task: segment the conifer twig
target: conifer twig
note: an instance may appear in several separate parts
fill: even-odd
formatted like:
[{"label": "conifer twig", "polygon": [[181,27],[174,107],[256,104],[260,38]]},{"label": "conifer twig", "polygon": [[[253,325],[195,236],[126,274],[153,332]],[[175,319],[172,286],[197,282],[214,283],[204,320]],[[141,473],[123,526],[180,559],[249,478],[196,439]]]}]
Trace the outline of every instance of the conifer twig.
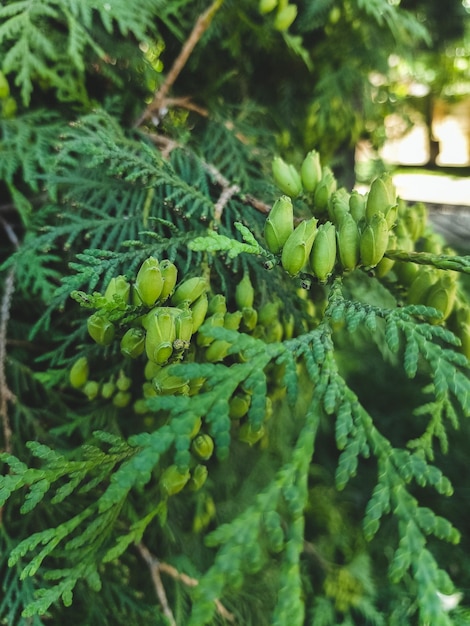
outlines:
[{"label": "conifer twig", "polygon": [[152,554],[144,544],[140,542],[137,546],[138,551],[149,567],[155,590],[164,614],[171,626],[177,626],[173,613],[169,605],[164,586],[163,585],[160,574],[161,569],[161,565],[158,559],[152,555]]},{"label": "conifer twig", "polygon": [[[148,549],[142,542],[136,546],[140,553],[150,568],[154,585],[165,615],[169,620],[172,625],[175,624],[173,615],[168,603],[160,574],[162,572],[170,576],[175,580],[179,581],[188,587],[195,587],[199,584],[198,580],[185,574],[180,572],[173,566],[164,562],[159,561]],[[222,618],[231,623],[235,623],[235,618],[233,614],[227,610],[220,600],[216,599],[214,601],[217,611]]]},{"label": "conifer twig", "polygon": [[[8,323],[10,316],[10,311],[11,301],[14,290],[15,271],[13,266],[7,274],[4,285],[4,290],[0,310],[0,417],[2,421],[3,434],[4,438],[4,448],[6,452],[11,452],[11,444],[12,432],[8,414],[8,403],[14,400],[15,396],[8,386],[5,372],[7,332]],[[2,224],[8,237],[15,249],[18,249],[19,243],[17,236],[10,224],[1,218]]]},{"label": "conifer twig", "polygon": [[[222,192],[215,206],[215,218],[219,220],[223,209],[232,196],[241,191],[241,189],[237,184],[233,184],[213,165],[201,160],[202,167],[212,176],[215,183],[222,187]],[[146,133],[153,143],[159,147],[164,158],[168,158],[171,152],[175,149],[184,147],[183,145],[172,139],[164,135],[156,133]],[[271,208],[270,205],[250,194],[242,194],[241,197],[242,202],[251,206],[261,213],[268,214]]]},{"label": "conifer twig", "polygon": [[4,451],[11,453],[11,444],[12,432],[8,414],[8,402],[16,398],[8,386],[5,372],[6,350],[7,328],[10,315],[10,304],[14,289],[14,270],[12,267],[8,273],[4,285],[4,291],[0,311],[0,414],[2,422],[4,445]]},{"label": "conifer twig", "polygon": [[152,100],[135,123],[135,127],[139,126],[155,112],[161,109],[169,91],[173,85],[186,63],[199,40],[210,25],[215,14],[222,4],[224,0],[214,0],[210,7],[199,16],[189,36],[185,42],[179,54],[174,61],[163,83],[155,93]]}]

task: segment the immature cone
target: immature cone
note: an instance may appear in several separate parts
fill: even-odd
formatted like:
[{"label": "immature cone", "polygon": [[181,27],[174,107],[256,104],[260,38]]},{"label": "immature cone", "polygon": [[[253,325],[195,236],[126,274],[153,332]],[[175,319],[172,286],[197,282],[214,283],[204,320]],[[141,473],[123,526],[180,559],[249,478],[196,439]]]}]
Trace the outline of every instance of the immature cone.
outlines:
[{"label": "immature cone", "polygon": [[328,205],[328,213],[332,221],[336,226],[340,223],[342,219],[345,215],[350,213],[349,206],[349,193],[343,188],[341,188],[332,193]]},{"label": "immature cone", "polygon": [[203,292],[191,305],[192,319],[192,334],[196,333],[200,326],[204,323],[208,309],[208,298],[207,293]]},{"label": "immature cone", "polygon": [[310,255],[310,266],[314,274],[320,282],[325,282],[331,274],[335,265],[336,259],[336,230],[334,225],[328,221],[318,227],[318,231],[314,241]]},{"label": "immature cone", "polygon": [[436,309],[442,313],[442,317],[436,319],[435,321],[439,323],[444,321],[448,318],[452,311],[454,306],[457,293],[457,284],[456,280],[452,275],[444,274],[437,281],[429,290],[426,295],[425,305]]},{"label": "immature cone", "polygon": [[148,320],[145,341],[145,348],[148,359],[160,365],[166,364],[171,357],[173,352],[173,343],[176,338],[176,326],[175,322],[176,312],[172,307],[157,307],[154,311],[152,317]]},{"label": "immature cone", "polygon": [[186,301],[190,305],[202,295],[207,289],[207,280],[202,277],[193,277],[188,279],[187,279],[178,285],[171,299],[172,304],[176,307]]},{"label": "immature cone", "polygon": [[211,436],[207,434],[198,434],[193,440],[191,446],[191,451],[197,458],[201,460],[206,461],[212,456],[214,449],[214,442]]},{"label": "immature cone", "polygon": [[168,373],[168,368],[162,368],[152,380],[152,384],[158,395],[188,395],[189,389],[188,380],[180,376]]},{"label": "immature cone", "polygon": [[360,250],[360,259],[362,264],[367,268],[375,267],[382,259],[387,248],[389,237],[389,227],[383,214],[379,212],[373,216],[369,223],[366,224],[360,236],[359,244]]},{"label": "immature cone", "polygon": [[88,332],[92,339],[99,345],[106,346],[111,344],[115,335],[115,326],[101,315],[95,313],[88,318],[87,325]]},{"label": "immature cone", "polygon": [[0,71],[0,100],[5,100],[9,97],[10,93],[10,89],[8,81],[4,73]]},{"label": "immature cone", "polygon": [[161,278],[162,276],[163,282],[162,289],[159,298],[161,302],[165,302],[172,294],[174,290],[177,280],[177,276],[178,272],[176,267],[170,260],[164,259],[160,264]]},{"label": "immature cone", "polygon": [[276,8],[278,4],[278,0],[260,0],[259,3],[259,10],[261,14],[266,14],[272,11]]},{"label": "immature cone", "polygon": [[273,176],[276,184],[283,193],[291,197],[296,197],[302,192],[302,184],[300,175],[293,165],[288,164],[280,157],[276,157],[273,159],[272,166]]},{"label": "immature cone", "polygon": [[89,373],[89,366],[87,358],[83,356],[77,359],[74,363],[69,373],[69,381],[72,387],[79,389],[85,385],[88,379]]},{"label": "immature cone", "polygon": [[392,180],[391,176],[387,174],[383,174],[372,182],[367,198],[366,205],[366,217],[369,222],[376,213],[381,212],[385,215],[386,212],[389,207],[397,204],[396,195],[396,190]]},{"label": "immature cone", "polygon": [[353,190],[349,197],[349,206],[350,212],[357,224],[360,224],[361,220],[365,219],[366,203],[366,197],[360,193],[356,190]]},{"label": "immature cone", "polygon": [[274,204],[266,220],[264,228],[264,235],[268,249],[274,254],[278,254],[281,250],[290,235],[294,231],[293,214],[293,206],[290,197],[283,195]]},{"label": "immature cone", "polygon": [[438,274],[436,270],[432,268],[428,268],[424,267],[419,269],[409,288],[407,295],[407,304],[426,304],[427,295],[432,286],[438,281]]},{"label": "immature cone", "polygon": [[341,221],[337,229],[337,243],[340,261],[344,269],[349,271],[354,269],[357,267],[359,260],[359,231],[356,222],[351,214],[346,214]]},{"label": "immature cone", "polygon": [[310,219],[302,221],[291,234],[286,242],[282,251],[281,262],[284,269],[292,276],[296,276],[302,269],[308,261],[314,240],[317,233],[317,225],[318,221],[315,217]]},{"label": "immature cone", "polygon": [[319,153],[314,149],[307,154],[302,163],[301,168],[301,180],[304,190],[308,192],[313,193],[322,176],[322,170]]},{"label": "immature cone", "polygon": [[[385,255],[377,265],[375,269],[375,274],[377,278],[381,278],[388,274],[395,264],[395,260],[388,258]],[[386,251],[394,250],[397,249],[397,238],[394,233],[390,233],[389,236]]]},{"label": "immature cone", "polygon": [[227,310],[226,297],[222,294],[214,294],[210,299],[208,305],[208,314],[211,315],[215,313],[220,313],[225,314]]},{"label": "immature cone", "polygon": [[287,4],[286,6],[278,11],[275,17],[274,23],[274,27],[276,30],[283,31],[287,30],[289,28],[296,18],[298,9],[296,5],[292,4]]},{"label": "immature cone", "polygon": [[175,341],[180,343],[182,349],[186,349],[189,347],[191,339],[193,332],[193,317],[191,309],[187,309],[183,310],[176,316],[176,337]]},{"label": "immature cone", "polygon": [[163,283],[163,278],[162,278],[158,260],[153,257],[149,257],[142,264],[138,272],[135,283],[135,288],[138,295],[143,304],[149,307],[155,304],[162,291]]},{"label": "immature cone", "polygon": [[322,168],[322,177],[317,186],[314,193],[314,197],[313,201],[315,213],[322,213],[327,210],[331,196],[336,190],[337,186],[337,182],[331,169],[327,166]]},{"label": "immature cone", "polygon": [[208,474],[208,470],[206,466],[201,464],[197,464],[194,468],[191,473],[191,477],[188,483],[188,488],[192,491],[197,491],[202,488],[205,483],[207,479]]},{"label": "immature cone", "polygon": [[130,285],[125,276],[119,275],[111,279],[105,291],[104,296],[107,300],[111,302],[114,300],[114,296],[117,296],[118,299],[122,299],[126,303],[128,303],[130,295]]},{"label": "immature cone", "polygon": [[168,496],[174,495],[182,490],[190,479],[190,470],[180,471],[177,465],[169,465],[163,472],[160,478],[160,485],[164,493]]},{"label": "immature cone", "polygon": [[252,307],[254,302],[255,291],[249,275],[246,271],[241,281],[237,285],[235,291],[235,299],[238,309],[241,309],[245,307]]},{"label": "immature cone", "polygon": [[140,328],[129,328],[123,336],[120,343],[120,350],[123,355],[134,359],[141,355],[144,351],[145,347],[145,332]]}]

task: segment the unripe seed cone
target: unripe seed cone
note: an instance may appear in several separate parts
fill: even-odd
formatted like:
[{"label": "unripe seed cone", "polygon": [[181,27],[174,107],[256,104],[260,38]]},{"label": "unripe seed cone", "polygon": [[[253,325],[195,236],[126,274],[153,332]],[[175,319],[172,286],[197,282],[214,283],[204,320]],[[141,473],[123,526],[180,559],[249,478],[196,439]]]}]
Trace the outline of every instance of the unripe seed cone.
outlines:
[{"label": "unripe seed cone", "polygon": [[212,342],[207,349],[204,356],[206,361],[212,363],[216,362],[221,361],[228,355],[228,351],[232,344],[226,340],[218,339]]},{"label": "unripe seed cone", "polygon": [[385,213],[389,207],[396,204],[396,191],[391,178],[388,174],[384,174],[373,181],[370,187],[366,203],[366,218],[369,222],[375,214],[379,212]]},{"label": "unripe seed cone", "polygon": [[188,488],[192,491],[197,491],[202,488],[205,483],[207,479],[208,474],[208,470],[206,466],[198,463],[191,473],[191,477],[188,483]]},{"label": "unripe seed cone", "polygon": [[245,422],[239,429],[238,434],[238,439],[243,442],[247,443],[251,446],[256,444],[265,434],[265,427],[261,426],[260,430],[254,431],[249,422]]},{"label": "unripe seed cone", "polygon": [[349,197],[349,206],[350,212],[357,224],[358,224],[365,218],[366,206],[366,197],[360,193],[356,190],[353,190]]},{"label": "unripe seed cone", "polygon": [[173,305],[177,306],[186,301],[191,304],[207,290],[207,280],[202,277],[193,277],[186,280],[179,284],[174,293],[171,299]]},{"label": "unripe seed cone", "polygon": [[[377,265],[375,271],[375,275],[379,278],[383,277],[392,269],[395,264],[395,260],[388,258],[384,256],[381,260]],[[397,238],[394,233],[390,233],[389,236],[388,243],[386,251],[393,250],[397,249]]]},{"label": "unripe seed cone", "polygon": [[359,232],[357,224],[351,214],[346,214],[337,228],[337,244],[340,260],[342,265],[345,270],[352,270],[357,267],[359,259]]},{"label": "unripe seed cone", "polygon": [[313,193],[322,176],[322,170],[319,153],[314,149],[307,154],[302,163],[301,168],[301,180],[303,188],[308,192]]},{"label": "unripe seed cone", "polygon": [[259,5],[259,10],[261,14],[266,14],[272,11],[276,8],[278,4],[278,0],[260,0]]},{"label": "unripe seed cone", "polygon": [[367,268],[375,267],[382,259],[387,248],[389,237],[389,227],[383,214],[379,212],[373,216],[371,220],[365,227],[360,236],[359,246],[361,263]]},{"label": "unripe seed cone", "polygon": [[426,306],[433,307],[442,313],[442,317],[437,319],[436,322],[440,323],[446,320],[451,313],[456,300],[457,290],[457,283],[453,277],[446,274],[437,280],[437,282],[431,287],[427,293],[425,302]]},{"label": "unripe seed cone", "polygon": [[258,323],[263,326],[267,326],[272,323],[278,320],[279,316],[279,310],[281,306],[281,301],[277,299],[275,300],[271,300],[267,302],[260,308],[258,316]]},{"label": "unripe seed cone", "polygon": [[322,213],[327,210],[331,195],[336,191],[337,183],[332,171],[328,166],[322,167],[322,177],[317,186],[314,193],[314,201],[313,199],[315,213]]},{"label": "unripe seed cone", "polygon": [[253,307],[254,301],[255,291],[248,273],[245,273],[241,281],[237,284],[235,292],[235,300],[238,308],[241,309],[245,307]]},{"label": "unripe seed cone", "polygon": [[438,274],[434,269],[426,268],[420,268],[417,272],[416,276],[411,284],[407,294],[407,300],[408,304],[426,304],[427,295],[430,289],[438,280]]},{"label": "unripe seed cone", "polygon": [[290,197],[284,195],[277,199],[272,208],[266,220],[264,228],[264,236],[269,250],[274,254],[278,254],[281,250],[290,235],[294,231],[293,212],[293,205]]},{"label": "unripe seed cone", "polygon": [[[414,263],[405,261],[396,261],[394,267],[394,271],[400,283],[406,287],[411,285],[416,277],[419,271],[418,265]],[[400,249],[400,241],[397,244],[397,249]]]},{"label": "unripe seed cone", "polygon": [[204,323],[208,309],[208,297],[205,292],[197,298],[191,305],[192,319],[192,334],[196,333],[200,326]]},{"label": "unripe seed cone", "polygon": [[189,469],[181,472],[176,465],[169,465],[163,472],[160,478],[160,485],[163,492],[168,496],[174,495],[180,492],[185,486],[190,479],[191,475]]},{"label": "unripe seed cone", "polygon": [[287,4],[284,8],[280,9],[277,13],[274,20],[274,28],[279,31],[284,31],[288,29],[294,21],[297,15],[298,9],[296,5],[292,4]]},{"label": "unripe seed cone", "polygon": [[252,307],[244,307],[242,310],[242,323],[241,323],[243,330],[250,332],[255,328],[258,321],[258,314],[257,310]]},{"label": "unripe seed cone", "polygon": [[344,188],[340,188],[331,195],[330,200],[328,206],[328,213],[331,220],[335,225],[338,225],[346,214],[350,213],[349,206],[349,194]]},{"label": "unripe seed cone", "polygon": [[207,434],[198,434],[193,440],[191,446],[191,451],[197,458],[201,460],[206,461],[212,456],[214,449],[214,442],[212,438]]},{"label": "unripe seed cone", "polygon": [[176,338],[175,309],[171,307],[157,307],[154,311],[152,318],[148,321],[145,342],[145,348],[148,359],[158,364],[163,365],[171,358],[173,351],[173,343]]},{"label": "unripe seed cone", "polygon": [[214,313],[221,313],[225,314],[227,310],[226,297],[222,294],[215,294],[210,298],[208,308],[208,314],[210,315]]},{"label": "unripe seed cone", "polygon": [[72,387],[78,389],[84,386],[88,380],[89,372],[89,366],[87,357],[82,356],[75,361],[69,373],[69,381]]},{"label": "unripe seed cone", "polygon": [[251,402],[251,396],[248,394],[237,394],[232,397],[229,403],[229,417],[234,420],[241,419],[248,412]]},{"label": "unripe seed cone", "polygon": [[129,328],[123,336],[120,343],[120,350],[123,355],[135,359],[143,353],[145,349],[145,333],[143,329],[139,328]]},{"label": "unripe seed cone", "polygon": [[116,386],[119,391],[128,391],[132,383],[132,379],[124,374],[125,373],[121,370],[118,377],[116,381]]},{"label": "unripe seed cone", "polygon": [[162,278],[158,260],[154,257],[148,257],[142,264],[137,274],[135,285],[135,289],[142,302],[146,306],[153,306],[161,294],[163,286],[163,278]]},{"label": "unripe seed cone", "polygon": [[282,251],[281,262],[284,269],[292,276],[296,276],[302,269],[308,261],[312,247],[317,231],[317,225],[318,221],[315,217],[300,223],[289,237]]},{"label": "unripe seed cone", "polygon": [[334,225],[330,222],[326,222],[318,227],[318,231],[314,241],[310,255],[310,266],[314,274],[320,282],[325,282],[331,274],[334,268],[336,260],[336,230]]},{"label": "unripe seed cone", "polygon": [[87,324],[88,333],[97,344],[104,346],[112,344],[115,334],[115,328],[113,324],[102,316],[96,313],[88,317]]},{"label": "unripe seed cone", "polygon": [[113,405],[119,408],[124,408],[129,405],[130,401],[131,401],[132,397],[131,393],[127,391],[118,391],[114,396],[112,401]]},{"label": "unripe seed cone", "polygon": [[172,395],[185,394],[189,388],[188,387],[188,380],[180,376],[174,375],[169,373],[167,368],[162,368],[152,380],[152,384],[158,395]]},{"label": "unripe seed cone", "polygon": [[164,259],[160,264],[161,276],[163,280],[162,290],[160,294],[160,301],[165,302],[172,294],[174,290],[177,280],[177,276],[178,272],[176,267],[171,261]]},{"label": "unripe seed cone", "polygon": [[224,322],[223,327],[229,330],[238,330],[243,316],[242,311],[236,311],[234,312],[227,312],[224,317]]},{"label": "unripe seed cone", "polygon": [[276,184],[283,193],[291,197],[296,197],[301,193],[302,189],[301,177],[295,168],[287,163],[280,157],[274,157],[272,164],[272,170],[274,179]]},{"label": "unripe seed cone", "polygon": [[101,387],[101,396],[105,399],[110,399],[113,395],[116,389],[114,382],[110,380],[103,383]]},{"label": "unripe seed cone", "polygon": [[[204,323],[211,327],[222,327],[224,323],[224,314],[220,313],[215,313],[207,318]],[[208,346],[214,341],[213,337],[206,335],[201,334],[203,333],[198,333],[197,338],[197,345],[204,347]]]},{"label": "unripe seed cone", "polygon": [[129,302],[130,294],[130,285],[127,280],[123,275],[120,275],[111,279],[105,291],[104,296],[106,300],[112,302],[115,295],[120,299],[122,299],[126,304]]},{"label": "unripe seed cone", "polygon": [[462,323],[458,325],[455,333],[461,342],[460,351],[470,360],[470,324],[466,323]]},{"label": "unripe seed cone", "polygon": [[176,339],[182,341],[184,349],[188,348],[190,343],[193,332],[193,317],[191,309],[185,309],[187,310],[182,310],[176,318]]},{"label": "unripe seed cone", "polygon": [[88,380],[82,389],[83,392],[87,397],[90,401],[96,398],[98,394],[100,389],[100,385],[97,381],[89,380]]},{"label": "unripe seed cone", "polygon": [[4,73],[0,71],[0,100],[6,100],[10,95],[10,90],[9,83]]}]

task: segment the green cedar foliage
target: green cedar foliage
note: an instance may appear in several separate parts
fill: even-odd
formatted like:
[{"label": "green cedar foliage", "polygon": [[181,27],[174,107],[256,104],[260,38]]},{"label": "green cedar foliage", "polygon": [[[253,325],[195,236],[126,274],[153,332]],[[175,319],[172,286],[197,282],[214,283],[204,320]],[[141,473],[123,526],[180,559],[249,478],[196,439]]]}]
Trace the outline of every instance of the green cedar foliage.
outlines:
[{"label": "green cedar foliage", "polygon": [[[469,259],[447,248],[426,223],[425,208],[400,202],[388,177],[379,178],[368,198],[352,196],[323,164],[320,174],[328,183],[305,181],[293,201],[297,234],[281,254],[264,236],[266,217],[286,183],[270,171],[277,146],[286,146],[284,175],[300,182],[300,164],[315,135],[329,156],[358,133],[355,126],[370,86],[362,79],[357,100],[347,99],[372,62],[379,71],[390,50],[377,45],[394,37],[401,46],[424,33],[412,16],[386,1],[297,3],[297,18],[286,28],[280,12],[294,5],[281,1],[264,14],[252,2],[216,2],[210,7],[185,0],[94,3],[68,0],[8,1],[0,9],[0,48],[3,84],[0,138],[1,218],[6,237],[1,249],[4,284],[0,327],[3,445],[1,478],[0,623],[10,626],[57,624],[251,624],[332,626],[336,624],[467,624],[466,600],[448,613],[440,594],[455,597],[469,585],[460,484],[467,465],[463,441],[470,407],[469,356],[470,307],[462,277],[469,273]],[[167,99],[154,110],[145,108],[164,87],[174,61],[195,23],[198,43]],[[335,235],[325,276],[310,252],[320,228],[328,222]],[[279,82],[272,85],[270,66],[277,67]],[[426,290],[414,282],[419,275],[429,281]]]}]

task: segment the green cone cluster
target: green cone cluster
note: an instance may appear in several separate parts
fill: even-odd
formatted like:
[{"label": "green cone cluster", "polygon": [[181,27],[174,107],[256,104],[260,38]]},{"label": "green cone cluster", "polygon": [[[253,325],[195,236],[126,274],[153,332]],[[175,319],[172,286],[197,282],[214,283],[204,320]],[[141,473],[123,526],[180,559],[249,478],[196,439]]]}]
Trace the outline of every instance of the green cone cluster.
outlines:
[{"label": "green cone cluster", "polygon": [[[117,371],[105,372],[102,364],[91,363],[84,357],[78,357],[69,371],[69,384],[89,400],[114,407],[122,420],[137,420],[150,431],[163,425],[167,418],[167,411],[150,411],[148,404],[149,398],[175,396],[193,396],[200,392],[206,382],[203,376],[196,379],[183,377],[173,365],[179,362],[215,363],[245,360],[244,354],[230,354],[232,343],[224,339],[216,339],[201,331],[201,326],[241,331],[270,342],[291,338],[294,332],[294,317],[286,313],[280,300],[259,304],[249,273],[245,272],[240,278],[231,298],[211,291],[209,281],[200,275],[179,280],[175,264],[150,257],[142,263],[133,281],[122,275],[111,278],[102,294],[93,294],[98,309],[89,316],[87,325],[90,338],[104,348],[114,364],[120,357],[121,365]],[[169,497],[184,490],[197,491],[204,485],[215,451],[214,439],[205,427],[204,418],[196,421],[190,436],[190,466],[182,468],[171,463],[162,469],[159,483],[163,497]],[[234,437],[251,446],[266,445],[268,434],[264,423],[255,431],[251,426],[248,418],[253,392],[240,386],[234,392],[229,408]],[[270,390],[264,418],[266,423],[272,413],[271,400],[284,394],[285,390],[281,383]],[[202,527],[210,521],[213,509],[209,506],[207,511],[197,516],[197,525]],[[305,318],[312,325],[310,314],[306,312]],[[281,375],[274,378],[282,381]]]},{"label": "green cone cluster", "polygon": [[[296,276],[301,273],[313,275],[321,284],[327,282],[331,276],[361,268],[368,271],[375,268],[379,278],[383,277],[393,268],[394,261],[385,257],[387,251],[399,248],[400,233],[405,231],[411,245],[423,235],[426,224],[426,211],[424,205],[418,204],[405,211],[401,208],[392,179],[388,174],[384,174],[374,180],[367,195],[354,190],[350,193],[343,188],[338,188],[333,172],[328,166],[322,166],[318,152],[312,149],[305,157],[299,170],[277,157],[273,161],[273,174],[275,182],[284,194],[274,204],[266,220],[264,234],[267,247],[273,254],[280,255],[280,263],[289,275]],[[295,225],[293,198],[300,201],[304,214],[306,205],[311,214]]]},{"label": "green cone cluster", "polygon": [[[367,193],[338,188],[333,172],[328,166],[322,166],[318,152],[312,150],[305,157],[299,169],[277,157],[273,161],[273,174],[275,183],[284,194],[277,199],[266,219],[264,230],[265,243],[270,252],[278,257],[280,265],[292,277],[301,276],[303,281],[308,283],[310,275],[323,284],[335,277],[360,269],[378,278],[396,283],[395,291],[404,304],[422,304],[436,309],[440,315],[430,319],[435,323],[442,323],[451,318],[458,299],[458,283],[455,275],[412,262],[393,259],[393,251],[422,252],[438,255],[443,253],[452,254],[440,236],[427,230],[427,208],[420,202],[409,205],[399,198],[390,175],[385,173],[373,180]],[[467,321],[454,324],[462,337],[462,345],[468,345]],[[294,217],[297,202],[302,218]]]},{"label": "green cone cluster", "polygon": [[258,6],[260,14],[267,14],[272,12],[276,9],[273,25],[276,30],[285,31],[292,25],[297,16],[298,9],[295,4],[291,4],[286,0],[259,0],[259,4]]}]

